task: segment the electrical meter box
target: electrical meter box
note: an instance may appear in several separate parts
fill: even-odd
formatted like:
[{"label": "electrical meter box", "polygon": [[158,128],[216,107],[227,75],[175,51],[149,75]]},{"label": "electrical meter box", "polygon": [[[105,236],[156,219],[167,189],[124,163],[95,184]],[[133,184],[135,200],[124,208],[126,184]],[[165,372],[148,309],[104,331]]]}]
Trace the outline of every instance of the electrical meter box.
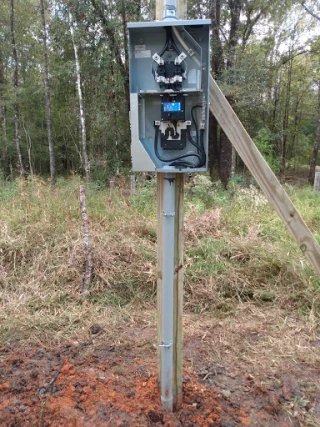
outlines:
[{"label": "electrical meter box", "polygon": [[194,172],[203,172],[207,170],[208,156],[209,100],[210,39],[209,35],[211,20],[169,20],[163,21],[129,23],[130,85],[130,111],[132,167],[133,171],[150,171],[165,172],[170,171],[179,173]]}]

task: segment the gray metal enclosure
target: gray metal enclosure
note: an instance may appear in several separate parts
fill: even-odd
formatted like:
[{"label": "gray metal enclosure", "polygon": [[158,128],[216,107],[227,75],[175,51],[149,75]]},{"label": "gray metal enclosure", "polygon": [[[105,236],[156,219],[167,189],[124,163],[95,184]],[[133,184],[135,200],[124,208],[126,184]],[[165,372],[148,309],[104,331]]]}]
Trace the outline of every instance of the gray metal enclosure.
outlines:
[{"label": "gray metal enclosure", "polygon": [[130,62],[130,116],[132,145],[131,146],[133,171],[186,172],[207,171],[209,112],[209,40],[210,20],[171,20],[167,21],[128,23]]}]

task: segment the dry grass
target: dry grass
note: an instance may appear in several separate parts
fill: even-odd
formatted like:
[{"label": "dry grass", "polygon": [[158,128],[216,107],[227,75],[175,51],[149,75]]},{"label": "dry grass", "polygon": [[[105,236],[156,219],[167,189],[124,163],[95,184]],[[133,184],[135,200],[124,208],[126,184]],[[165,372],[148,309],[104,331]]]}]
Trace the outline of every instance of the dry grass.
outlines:
[{"label": "dry grass", "polygon": [[94,274],[91,297],[84,299],[80,295],[83,267],[83,250],[82,231],[78,203],[77,185],[73,182],[57,188],[53,193],[41,180],[34,183],[19,183],[16,194],[7,200],[6,206],[2,210],[0,226],[0,305],[1,339],[25,338],[58,341],[62,339],[68,339],[74,335],[86,335],[91,324],[99,322],[110,330],[123,314],[118,308],[129,302],[141,303],[140,294],[147,289],[149,296],[155,292],[154,268],[151,262],[155,255],[154,237],[149,238],[150,221],[140,216],[136,218],[134,225],[130,226],[132,212],[125,198],[117,197],[117,200],[110,200],[109,196],[101,192],[97,194],[97,204],[91,209],[90,191],[87,198],[90,221],[92,252],[94,267]]},{"label": "dry grass", "polygon": [[319,378],[320,360],[319,347],[320,343],[319,322],[311,311],[308,317],[300,317],[285,310],[274,307],[258,307],[251,303],[246,303],[237,307],[231,316],[221,319],[214,318],[212,314],[194,315],[186,315],[184,323],[185,338],[187,342],[193,343],[191,347],[200,349],[208,367],[214,371],[216,365],[226,367],[226,375],[231,377],[248,378],[256,386],[268,390],[273,390],[279,387],[284,379],[294,378],[299,386],[299,394],[283,404],[286,411],[297,420],[300,427],[315,427],[319,426],[318,399],[320,391]]},{"label": "dry grass", "polygon": [[[80,294],[83,270],[83,240],[78,198],[80,179],[61,181],[54,192],[40,178],[30,182],[20,182],[0,190],[0,341],[26,340],[52,346],[66,341],[76,343],[80,341],[128,343],[140,348],[144,355],[148,349],[154,356],[156,340],[155,287],[156,243],[155,184],[142,185],[135,196],[123,197],[118,190],[110,197],[109,192],[89,188],[87,196],[87,209],[89,214],[94,274],[90,296],[84,299]],[[228,195],[201,178],[199,187],[195,184],[186,202],[187,211],[185,226],[185,308],[184,327],[186,343],[192,342],[192,349],[202,347],[202,355],[210,364],[221,363],[237,372],[251,374],[263,387],[277,380],[278,372],[291,371],[305,377],[306,396],[308,388],[317,387],[311,375],[320,369],[319,344],[320,283],[274,213],[265,203],[264,197],[255,190],[246,189]],[[301,198],[295,193],[297,204],[303,206],[308,224],[314,231],[320,227],[317,201],[310,192],[303,190]],[[289,402],[286,408],[290,414],[298,414],[301,426],[310,427],[318,425],[313,413],[305,411],[307,397],[303,394],[300,400]],[[89,327],[98,323],[104,330],[98,337],[91,335]]]},{"label": "dry grass", "polygon": [[291,367],[298,364],[312,367],[316,372],[320,367],[320,356],[317,344],[319,340],[319,323],[312,313],[306,318],[302,318],[293,313],[291,314],[275,307],[270,308],[257,306],[251,303],[246,303],[237,307],[232,316],[221,319],[213,319],[211,313],[199,316],[186,315],[184,325],[186,334],[201,337],[205,347],[209,349],[212,359],[216,362],[220,361],[226,365],[239,367],[243,371],[254,376],[261,370],[266,371],[266,366],[270,372],[275,373],[282,369],[287,370]]},{"label": "dry grass", "polygon": [[[90,188],[87,195],[87,209],[89,214],[94,272],[91,294],[86,300],[80,294],[83,270],[83,242],[78,197],[79,179],[75,177],[59,184],[53,193],[43,180],[21,182],[1,190],[0,251],[0,339],[26,338],[32,340],[59,341],[88,336],[89,325],[100,323],[112,334],[113,327],[135,311],[155,303],[156,223],[153,184],[143,185],[134,197],[123,197],[120,190],[111,197],[109,192]],[[188,212],[185,227],[186,243],[185,310],[194,313],[214,312],[216,317],[222,318],[231,314],[239,304],[249,303],[255,307],[266,306],[286,310],[290,309],[302,315],[319,314],[319,289],[314,285],[318,279],[305,264],[302,255],[280,234],[283,240],[274,241],[266,231],[270,219],[268,209],[265,219],[258,208],[265,200],[255,191],[239,191],[239,197],[226,200],[226,194],[218,194],[221,206],[206,207],[208,194],[215,191],[207,184],[205,198],[201,200],[201,193],[187,200]]]}]

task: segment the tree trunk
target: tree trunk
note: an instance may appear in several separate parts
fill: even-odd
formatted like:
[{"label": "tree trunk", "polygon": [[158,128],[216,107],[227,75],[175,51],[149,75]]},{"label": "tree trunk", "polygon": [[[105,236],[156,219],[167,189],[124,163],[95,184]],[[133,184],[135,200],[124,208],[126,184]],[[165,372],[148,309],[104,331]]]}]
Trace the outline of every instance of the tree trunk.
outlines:
[{"label": "tree trunk", "polygon": [[75,58],[76,72],[78,95],[79,99],[80,119],[81,126],[82,144],[82,152],[83,156],[85,173],[87,182],[91,181],[90,180],[90,167],[87,149],[86,132],[85,116],[84,107],[83,96],[81,82],[80,64],[79,60],[78,51],[78,47],[75,40],[74,32],[73,19],[71,11],[69,9],[69,19],[70,31],[74,50]]},{"label": "tree trunk", "polygon": [[298,24],[296,23],[293,30],[291,34],[291,41],[288,54],[289,58],[287,81],[285,99],[284,114],[282,126],[281,150],[281,168],[280,166],[281,174],[285,172],[286,163],[287,145],[288,135],[289,113],[291,93],[292,74],[293,66],[293,55],[292,55],[294,47],[294,38],[296,34],[297,26]]},{"label": "tree trunk", "polygon": [[[236,49],[238,41],[238,33],[240,22],[241,4],[241,0],[229,0],[229,4],[231,15],[229,43],[229,50],[227,58],[227,69],[233,69],[236,57]],[[229,177],[233,178],[235,176],[236,168],[237,157],[237,153],[234,147],[230,144],[225,146],[225,149],[229,149],[232,152],[227,154],[227,159],[231,158],[230,162],[230,166]],[[230,105],[234,108],[235,101],[232,95],[229,100]],[[230,83],[232,86],[235,82],[232,76]]]},{"label": "tree trunk", "polygon": [[281,172],[283,173],[285,172],[286,162],[287,145],[288,133],[289,111],[291,92],[292,69],[292,58],[289,63],[288,78],[287,86],[286,89],[286,93],[284,113],[282,128],[281,149]]},{"label": "tree trunk", "polygon": [[316,138],[314,147],[311,160],[309,175],[309,181],[312,186],[314,181],[315,175],[315,169],[317,164],[318,154],[320,147],[320,78],[317,83],[318,87],[318,122],[316,134]]},{"label": "tree trunk", "polygon": [[215,178],[215,171],[216,167],[219,167],[219,142],[218,123],[216,119],[210,111],[209,114],[209,145],[208,149],[209,161],[208,163],[210,176],[213,181]]},{"label": "tree trunk", "polygon": [[298,96],[295,104],[294,115],[294,119],[292,137],[291,145],[290,156],[294,158],[294,167],[295,169],[296,159],[296,144],[301,118],[301,105],[300,107],[301,100],[299,96]]},{"label": "tree trunk", "polygon": [[42,25],[43,56],[44,64],[44,82],[46,105],[47,131],[48,133],[49,158],[50,164],[50,170],[51,186],[54,187],[56,183],[55,160],[54,148],[52,132],[51,115],[51,103],[50,94],[49,77],[48,64],[47,41],[47,34],[45,18],[44,0],[40,0],[40,9]]},{"label": "tree trunk", "polygon": [[84,249],[84,266],[85,268],[81,292],[85,295],[89,294],[93,270],[93,266],[91,254],[90,237],[89,226],[89,222],[86,209],[85,186],[81,184],[80,189],[80,208],[81,212],[83,229]]},{"label": "tree trunk", "polygon": [[[99,5],[96,0],[91,0],[91,4],[99,17],[103,25],[103,30],[109,41],[109,47],[111,52],[114,56],[114,58],[119,67],[119,70],[123,81],[125,97],[125,101],[127,106],[128,114],[130,107],[130,100],[129,79],[129,75],[127,66],[124,62],[122,52],[116,39],[114,29],[104,12]],[[126,37],[126,35],[123,36]]]},{"label": "tree trunk", "polygon": [[2,52],[0,49],[0,116],[2,132],[2,152],[1,159],[2,173],[5,180],[9,174],[8,162],[7,149],[7,139],[6,116],[6,108],[3,101],[3,89],[5,82],[4,64],[3,61]]},{"label": "tree trunk", "polygon": [[219,177],[225,189],[226,187],[227,189],[228,181],[229,181],[232,162],[232,145],[228,138],[222,129],[221,128],[220,135],[220,148]]},{"label": "tree trunk", "polygon": [[[220,17],[221,7],[220,0],[212,0],[210,7],[210,17],[212,21],[212,51],[211,66],[213,77],[217,80],[221,78],[221,74],[223,65],[223,51],[219,33],[220,29]],[[214,171],[217,166],[219,167],[219,136],[218,125],[217,121],[210,111],[209,130],[209,160],[208,162],[210,174],[212,181],[215,177]]]},{"label": "tree trunk", "polygon": [[[3,176],[5,180],[9,175],[10,171],[9,170],[8,162],[7,145],[7,137],[6,116],[6,109],[2,104],[0,107],[0,113],[2,132],[2,161],[1,161]],[[1,97],[0,99],[0,104],[1,102]]]},{"label": "tree trunk", "polygon": [[[275,85],[273,88],[273,107],[271,116],[270,129],[272,133],[275,133],[277,128],[276,123],[277,119],[278,103],[279,105],[280,96],[280,92],[282,81],[282,70],[280,67],[279,75],[275,75]],[[279,153],[279,146],[277,145],[276,149],[277,153]]]},{"label": "tree trunk", "polygon": [[127,20],[126,13],[125,0],[121,0],[121,6],[122,26],[123,35],[124,51],[124,55],[125,59],[124,64],[124,68],[127,75],[129,72],[128,68],[129,60],[128,42],[127,35]]},{"label": "tree trunk", "polygon": [[32,163],[32,142],[25,125],[24,121],[22,119],[22,124],[25,134],[26,141],[27,145],[28,158],[29,162],[29,169],[31,178],[35,177],[34,176],[34,171]]},{"label": "tree trunk", "polygon": [[17,98],[17,94],[19,86],[18,65],[18,58],[15,41],[14,23],[14,0],[11,0],[10,17],[10,32],[12,52],[12,60],[14,67],[13,79],[14,93],[14,111],[15,133],[16,145],[19,162],[20,169],[20,173],[21,177],[25,179],[27,175],[26,170],[24,164],[21,146],[20,120],[19,105]]}]

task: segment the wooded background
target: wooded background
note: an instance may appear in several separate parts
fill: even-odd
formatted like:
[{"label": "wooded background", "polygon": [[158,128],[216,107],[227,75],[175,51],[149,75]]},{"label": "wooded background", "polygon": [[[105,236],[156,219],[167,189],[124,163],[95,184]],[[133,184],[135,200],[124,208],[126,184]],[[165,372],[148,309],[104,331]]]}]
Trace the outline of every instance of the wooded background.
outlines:
[{"label": "wooded background", "polygon": [[[3,179],[38,174],[51,177],[52,186],[60,174],[81,173],[89,180],[102,182],[119,171],[130,170],[130,149],[128,51],[126,23],[130,21],[155,20],[155,0],[72,0],[68,1],[42,0],[7,0],[0,3],[0,141],[1,175]],[[309,178],[312,183],[320,142],[320,3],[315,1],[265,0],[188,0],[188,19],[210,18],[212,22],[212,74],[268,163],[277,174],[307,165],[311,168]],[[224,185],[244,166],[212,116],[210,122],[209,160],[210,172],[213,179],[220,178]]]}]

